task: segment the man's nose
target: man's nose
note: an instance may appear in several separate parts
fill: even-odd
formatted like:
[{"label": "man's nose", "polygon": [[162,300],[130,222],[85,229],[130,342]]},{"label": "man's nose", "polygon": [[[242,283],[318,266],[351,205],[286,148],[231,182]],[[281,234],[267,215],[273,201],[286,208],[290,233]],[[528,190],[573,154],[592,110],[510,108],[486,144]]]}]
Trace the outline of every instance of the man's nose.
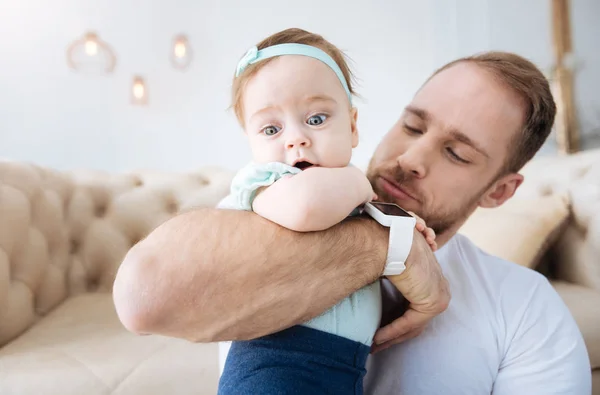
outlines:
[{"label": "man's nose", "polygon": [[286,149],[290,149],[302,147],[307,148],[311,146],[311,141],[307,134],[302,131],[298,129],[293,129],[291,130],[287,130]]},{"label": "man's nose", "polygon": [[429,166],[428,165],[432,152],[425,139],[420,139],[409,146],[407,150],[397,157],[397,162],[400,167],[406,171],[411,173],[415,178],[423,178],[427,175]]}]

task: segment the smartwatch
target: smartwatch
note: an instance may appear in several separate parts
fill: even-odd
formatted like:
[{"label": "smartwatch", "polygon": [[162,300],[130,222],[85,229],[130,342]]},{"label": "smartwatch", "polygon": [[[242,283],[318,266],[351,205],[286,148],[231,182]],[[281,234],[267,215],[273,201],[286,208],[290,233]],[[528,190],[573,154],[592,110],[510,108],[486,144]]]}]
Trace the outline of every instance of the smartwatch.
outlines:
[{"label": "smartwatch", "polygon": [[416,219],[410,214],[397,205],[392,203],[374,202],[367,202],[364,207],[364,211],[373,218],[381,225],[390,228],[388,252],[385,269],[382,275],[396,275],[400,274],[406,269],[405,262],[410,252],[412,246],[414,230],[416,225]]}]

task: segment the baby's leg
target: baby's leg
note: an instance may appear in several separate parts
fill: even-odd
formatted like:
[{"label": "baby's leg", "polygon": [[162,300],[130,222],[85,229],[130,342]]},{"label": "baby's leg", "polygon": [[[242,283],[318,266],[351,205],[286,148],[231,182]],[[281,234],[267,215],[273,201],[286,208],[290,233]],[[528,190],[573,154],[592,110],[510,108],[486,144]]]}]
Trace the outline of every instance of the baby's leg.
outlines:
[{"label": "baby's leg", "polygon": [[290,395],[295,394],[361,395],[363,391],[363,379],[366,372],[364,367],[371,348],[363,344],[335,335],[303,326],[295,326],[283,331],[254,340],[233,342],[227,358],[224,371],[219,383],[218,395]]},{"label": "baby's leg", "polygon": [[374,334],[379,326],[381,318],[381,304],[380,283],[377,281],[346,298],[320,316],[300,326],[296,326],[277,333],[253,340],[233,342],[227,356],[224,370],[219,383],[219,395],[235,394],[240,395],[259,394],[263,395],[308,394],[340,394],[361,395],[366,364]]}]

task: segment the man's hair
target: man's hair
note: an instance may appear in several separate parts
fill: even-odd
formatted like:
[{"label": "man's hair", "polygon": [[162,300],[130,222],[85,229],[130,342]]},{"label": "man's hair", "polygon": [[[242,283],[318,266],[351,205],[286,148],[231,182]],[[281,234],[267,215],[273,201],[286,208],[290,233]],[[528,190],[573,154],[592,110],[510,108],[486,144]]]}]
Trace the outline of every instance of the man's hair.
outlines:
[{"label": "man's hair", "polygon": [[508,156],[503,173],[518,172],[537,152],[542,146],[551,132],[556,113],[556,107],[548,81],[541,71],[530,61],[516,54],[505,52],[491,51],[455,60],[443,66],[434,73],[432,77],[444,70],[459,63],[473,63],[489,72],[495,79],[520,97],[523,102],[525,119],[521,129],[516,135],[511,145],[514,149]]},{"label": "man's hair", "polygon": [[[290,28],[271,35],[260,42],[257,46],[258,50],[271,46],[280,44],[291,43],[310,45],[318,48],[330,55],[340,68],[346,81],[351,94],[355,94],[352,82],[354,78],[346,59],[346,55],[339,49],[321,36],[298,28]],[[232,101],[231,105],[239,122],[243,125],[243,112],[242,99],[245,86],[250,79],[264,66],[275,58],[269,58],[259,62],[249,65],[238,78],[234,77],[232,87]]]}]

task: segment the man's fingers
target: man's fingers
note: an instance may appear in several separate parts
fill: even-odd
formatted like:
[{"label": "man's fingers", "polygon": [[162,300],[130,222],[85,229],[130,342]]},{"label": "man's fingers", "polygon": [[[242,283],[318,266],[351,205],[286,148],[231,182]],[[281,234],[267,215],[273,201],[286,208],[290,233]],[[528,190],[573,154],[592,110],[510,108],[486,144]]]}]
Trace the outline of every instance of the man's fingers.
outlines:
[{"label": "man's fingers", "polygon": [[423,332],[425,328],[417,328],[397,338],[381,344],[374,344],[371,348],[371,353],[376,353],[384,350],[392,346],[403,342],[410,339],[414,338],[418,336]]},{"label": "man's fingers", "polygon": [[371,353],[376,353],[407,340],[415,337],[422,333],[425,329],[427,324],[433,317],[429,314],[423,313],[412,309],[408,309],[405,314],[391,323],[377,331],[374,338],[374,343],[371,349]]},{"label": "man's fingers", "polygon": [[436,235],[433,229],[429,228],[427,228],[425,232],[426,236],[426,238],[428,241],[431,240],[435,240],[436,236]]},{"label": "man's fingers", "polygon": [[413,212],[412,211],[408,211],[408,213],[416,219],[417,223],[420,223],[425,224],[424,220]]},{"label": "man's fingers", "polygon": [[425,327],[426,325],[432,317],[432,315],[420,312],[409,308],[402,316],[384,327],[379,329],[376,333],[374,339],[374,344],[382,344],[396,338],[399,338],[415,329]]},{"label": "man's fingers", "polygon": [[422,233],[425,238],[429,241],[430,237],[431,238],[435,239],[435,233],[432,229],[427,227],[425,221],[421,218],[412,212],[408,211],[409,214],[413,216],[416,220],[416,224],[415,227],[418,231]]}]

